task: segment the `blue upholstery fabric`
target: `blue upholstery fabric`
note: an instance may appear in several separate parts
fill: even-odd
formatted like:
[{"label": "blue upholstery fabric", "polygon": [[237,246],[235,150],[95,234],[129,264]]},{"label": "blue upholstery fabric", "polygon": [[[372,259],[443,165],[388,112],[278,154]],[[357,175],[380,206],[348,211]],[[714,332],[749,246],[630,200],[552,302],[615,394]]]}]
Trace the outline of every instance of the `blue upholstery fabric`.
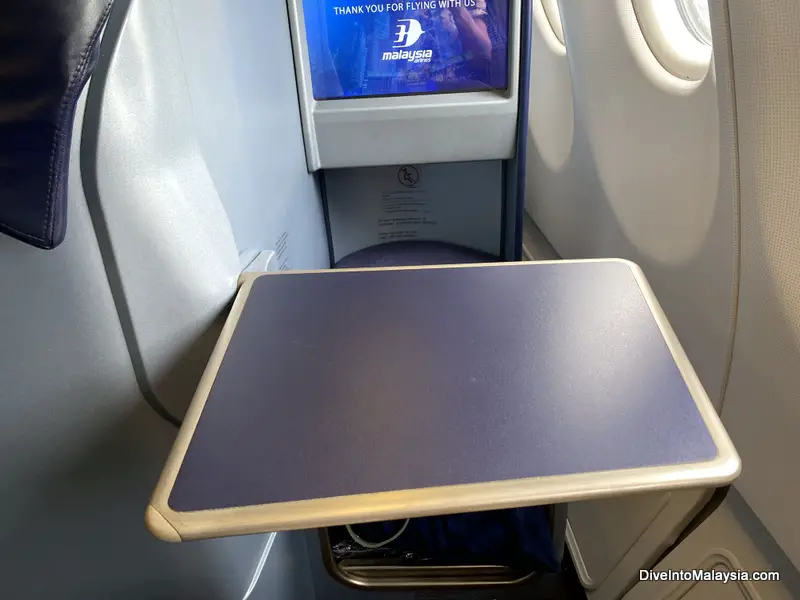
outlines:
[{"label": "blue upholstery fabric", "polygon": [[346,256],[336,264],[334,268],[357,268],[403,266],[417,266],[447,264],[462,264],[492,262],[496,262],[500,260],[495,256],[475,250],[446,243],[421,241],[410,241],[406,242],[393,242],[369,247]]},{"label": "blue upholstery fabric", "polygon": [[62,242],[66,234],[67,184],[71,138],[77,101],[96,63],[99,37],[114,0],[3,0],[0,4],[0,231],[38,248],[53,249]]}]

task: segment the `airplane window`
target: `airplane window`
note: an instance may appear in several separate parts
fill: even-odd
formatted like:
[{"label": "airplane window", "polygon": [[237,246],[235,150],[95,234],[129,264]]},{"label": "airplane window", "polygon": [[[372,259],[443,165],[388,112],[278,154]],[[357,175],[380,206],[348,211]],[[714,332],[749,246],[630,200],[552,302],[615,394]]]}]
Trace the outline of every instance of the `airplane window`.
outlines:
[{"label": "airplane window", "polygon": [[686,26],[695,37],[700,41],[710,46],[712,42],[710,19],[708,0],[676,0],[677,7]]},{"label": "airplane window", "polygon": [[638,21],[648,46],[663,68],[679,78],[692,81],[702,80],[708,72],[712,53],[712,44],[708,0],[633,0],[632,4]]},{"label": "airplane window", "polygon": [[560,43],[564,46],[565,40],[558,4],[558,0],[542,0],[542,6],[552,29]]}]

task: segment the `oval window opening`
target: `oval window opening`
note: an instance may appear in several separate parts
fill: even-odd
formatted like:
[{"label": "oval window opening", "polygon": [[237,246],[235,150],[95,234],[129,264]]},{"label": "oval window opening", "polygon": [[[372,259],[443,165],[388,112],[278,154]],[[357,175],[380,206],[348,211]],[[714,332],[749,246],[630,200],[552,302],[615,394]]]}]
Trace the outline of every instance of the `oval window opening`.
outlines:
[{"label": "oval window opening", "polygon": [[550,26],[559,42],[563,45],[565,45],[565,41],[562,23],[558,4],[558,0],[542,0],[542,6]]},{"label": "oval window opening", "polygon": [[702,80],[708,72],[712,53],[712,42],[710,18],[707,0],[633,0],[633,5],[637,19],[647,44],[655,57],[665,70],[682,79],[689,80]]},{"label": "oval window opening", "polygon": [[675,0],[679,11],[686,27],[695,37],[699,41],[709,46],[712,45],[711,27],[708,0]]}]

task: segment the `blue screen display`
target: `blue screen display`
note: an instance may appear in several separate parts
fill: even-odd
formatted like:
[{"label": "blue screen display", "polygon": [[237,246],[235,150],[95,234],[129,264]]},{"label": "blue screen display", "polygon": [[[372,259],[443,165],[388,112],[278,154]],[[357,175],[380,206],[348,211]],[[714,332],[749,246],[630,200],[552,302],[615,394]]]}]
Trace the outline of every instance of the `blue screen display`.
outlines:
[{"label": "blue screen display", "polygon": [[496,90],[506,90],[508,83],[508,0],[421,0],[417,1],[353,0],[302,0],[314,98],[320,100],[347,98]]}]

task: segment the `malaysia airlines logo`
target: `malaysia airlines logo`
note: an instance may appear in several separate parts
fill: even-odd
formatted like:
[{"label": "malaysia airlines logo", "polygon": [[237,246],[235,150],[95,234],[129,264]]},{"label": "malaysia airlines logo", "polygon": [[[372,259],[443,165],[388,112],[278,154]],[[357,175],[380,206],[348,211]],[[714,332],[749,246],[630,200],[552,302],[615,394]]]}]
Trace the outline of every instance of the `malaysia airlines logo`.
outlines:
[{"label": "malaysia airlines logo", "polygon": [[[414,19],[400,19],[398,22],[396,36],[393,48],[397,49],[410,47],[417,43],[424,32],[419,22]],[[426,63],[431,62],[432,56],[432,50],[396,50],[392,52],[384,52],[382,55],[382,61],[396,61],[403,60],[412,63]]]},{"label": "malaysia airlines logo", "polygon": [[424,32],[419,22],[414,19],[399,19],[397,27],[397,38],[393,47],[396,48],[405,48],[414,45],[419,39]]}]

